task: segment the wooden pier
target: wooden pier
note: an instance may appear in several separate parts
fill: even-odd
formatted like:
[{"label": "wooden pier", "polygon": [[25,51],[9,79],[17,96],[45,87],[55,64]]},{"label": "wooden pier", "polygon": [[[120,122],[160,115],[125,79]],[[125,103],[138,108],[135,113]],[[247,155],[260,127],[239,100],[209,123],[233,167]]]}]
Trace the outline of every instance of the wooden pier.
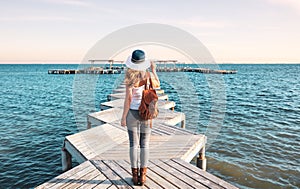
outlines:
[{"label": "wooden pier", "polygon": [[[129,156],[129,141],[126,127],[120,126],[120,121],[124,99],[119,95],[118,98],[108,102],[101,103],[101,107],[102,111],[89,114],[87,118],[87,130],[68,136],[65,138],[62,150],[62,156],[63,170],[69,170],[62,174],[36,187],[37,189],[44,188],[169,188],[226,188],[235,189],[236,187],[219,178],[209,173],[205,172],[206,168],[205,148],[206,140],[206,136],[189,131],[185,129],[185,116],[183,113],[174,111],[175,103],[165,100],[160,100],[159,105],[160,112],[158,117],[153,122],[153,127],[150,140],[150,160],[147,175],[147,181],[143,187],[137,186],[133,186]],[[123,90],[125,85],[121,86],[115,91],[119,94],[125,95]],[[197,167],[189,163],[197,155]],[[72,157],[80,164],[72,169]]]}]

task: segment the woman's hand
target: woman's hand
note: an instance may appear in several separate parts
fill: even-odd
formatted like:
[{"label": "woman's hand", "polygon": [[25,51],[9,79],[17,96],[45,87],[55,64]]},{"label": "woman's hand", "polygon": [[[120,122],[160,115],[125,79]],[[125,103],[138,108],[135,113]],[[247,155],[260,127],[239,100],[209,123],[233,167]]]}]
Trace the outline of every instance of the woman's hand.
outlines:
[{"label": "woman's hand", "polygon": [[126,125],[126,118],[122,118],[121,121],[121,126],[125,127]]}]

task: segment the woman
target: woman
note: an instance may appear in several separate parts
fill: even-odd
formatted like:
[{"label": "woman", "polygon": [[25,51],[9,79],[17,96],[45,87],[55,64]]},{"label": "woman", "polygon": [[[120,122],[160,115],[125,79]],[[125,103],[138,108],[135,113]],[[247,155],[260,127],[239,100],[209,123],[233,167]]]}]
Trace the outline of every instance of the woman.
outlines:
[{"label": "woman", "polygon": [[[148,121],[144,121],[140,118],[138,109],[141,102],[142,96],[143,91],[148,77],[151,76],[153,87],[159,87],[160,84],[159,79],[156,73],[156,65],[152,62],[145,60],[145,53],[141,50],[135,50],[128,58],[126,62],[127,69],[125,77],[126,91],[123,113],[121,123],[122,126],[127,126],[130,144],[130,152],[129,152],[133,178],[132,179],[134,185],[143,185],[146,180],[146,175],[147,167],[149,156],[149,143],[151,131],[150,124],[149,126]],[[146,72],[146,71],[150,66],[152,73]],[[138,158],[140,155],[140,170],[138,164]],[[140,148],[140,154],[138,154],[138,148]]]}]

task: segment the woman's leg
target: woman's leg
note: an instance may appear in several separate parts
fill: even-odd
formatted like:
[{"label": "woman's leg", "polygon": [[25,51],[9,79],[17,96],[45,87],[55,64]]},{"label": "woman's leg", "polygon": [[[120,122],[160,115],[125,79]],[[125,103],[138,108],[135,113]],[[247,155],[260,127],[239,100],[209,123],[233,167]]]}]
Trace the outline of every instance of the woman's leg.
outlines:
[{"label": "woman's leg", "polygon": [[140,151],[141,149],[140,156],[141,164],[140,171],[140,175],[139,179],[140,185],[144,185],[145,181],[146,183],[146,178],[147,166],[149,159],[149,144],[151,132],[150,124],[149,123],[148,125],[149,121],[143,121],[141,122],[140,137]]},{"label": "woman's leg", "polygon": [[130,153],[129,151],[131,166],[133,168],[138,168],[138,155],[139,137],[138,127],[139,125],[139,120],[135,117],[136,112],[132,110],[131,109],[128,113],[126,120],[126,121],[128,132],[130,147]]},{"label": "woman's leg", "polygon": [[140,133],[140,150],[141,150],[140,154],[141,168],[143,167],[147,167],[147,166],[149,159],[149,144],[150,140],[151,132],[150,124],[147,122],[151,122],[149,121],[143,121],[141,122]]}]

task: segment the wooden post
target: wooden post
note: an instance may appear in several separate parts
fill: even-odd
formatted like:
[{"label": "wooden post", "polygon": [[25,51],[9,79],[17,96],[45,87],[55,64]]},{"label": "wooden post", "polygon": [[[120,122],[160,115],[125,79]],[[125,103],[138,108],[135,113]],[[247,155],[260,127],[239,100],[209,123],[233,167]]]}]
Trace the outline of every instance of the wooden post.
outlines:
[{"label": "wooden post", "polygon": [[87,115],[87,129],[90,129],[91,127],[91,122],[89,121],[89,117]]},{"label": "wooden post", "polygon": [[185,125],[185,114],[182,115],[181,128],[185,128],[184,129],[186,128]]},{"label": "wooden post", "polygon": [[199,157],[197,157],[197,167],[201,168],[202,170],[206,171],[207,165],[207,161],[205,155],[205,144],[202,149],[201,149],[199,153]]},{"label": "wooden post", "polygon": [[62,171],[64,171],[64,172],[72,168],[72,157],[70,153],[64,148],[66,147],[63,147],[62,150]]},{"label": "wooden post", "polygon": [[181,128],[185,129],[185,120],[182,120],[181,123]]}]

